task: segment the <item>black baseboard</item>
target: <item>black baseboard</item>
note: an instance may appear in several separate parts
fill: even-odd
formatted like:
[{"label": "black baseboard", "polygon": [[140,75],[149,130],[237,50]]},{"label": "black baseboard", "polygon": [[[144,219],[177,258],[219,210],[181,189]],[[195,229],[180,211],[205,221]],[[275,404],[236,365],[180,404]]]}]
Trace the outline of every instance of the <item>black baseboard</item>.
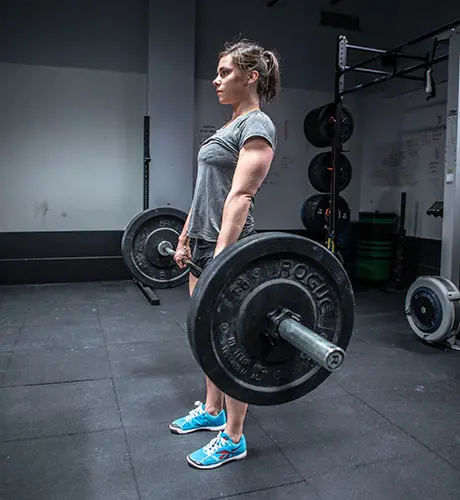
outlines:
[{"label": "black baseboard", "polygon": [[[115,281],[131,279],[132,275],[125,264],[121,255],[121,242],[123,235],[123,231],[73,231],[51,232],[10,232],[0,233],[0,285],[25,284],[107,281]],[[299,230],[287,231],[283,231],[305,236],[307,231]]]},{"label": "black baseboard", "polygon": [[65,232],[22,232],[0,233],[0,284],[33,284],[75,282],[107,281],[131,279],[131,274],[124,263],[121,254],[121,241],[124,231],[67,231]]},{"label": "black baseboard", "polygon": [[124,231],[59,231],[57,232],[10,232],[0,233],[0,260],[7,259],[26,259],[88,257],[113,256],[121,256],[121,242]]},{"label": "black baseboard", "polygon": [[[121,257],[121,242],[124,231],[69,231],[65,232],[22,232],[0,233],[0,284],[31,284],[130,280],[132,276]],[[438,275],[440,271],[441,241],[410,237],[407,246],[407,274],[410,281],[421,275],[433,274]],[[286,232],[319,239],[303,230],[282,230]],[[258,232],[271,232],[272,230],[262,230]]]}]

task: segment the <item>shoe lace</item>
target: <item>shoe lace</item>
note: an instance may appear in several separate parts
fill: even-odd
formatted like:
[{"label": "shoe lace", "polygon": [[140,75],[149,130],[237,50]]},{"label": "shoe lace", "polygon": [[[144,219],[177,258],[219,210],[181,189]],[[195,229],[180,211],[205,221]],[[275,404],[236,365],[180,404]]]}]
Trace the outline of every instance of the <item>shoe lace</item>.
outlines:
[{"label": "shoe lace", "polygon": [[219,432],[218,436],[212,439],[207,445],[203,447],[203,452],[208,455],[212,455],[214,453],[220,448],[224,446],[226,441],[224,437],[222,437],[222,432]]},{"label": "shoe lace", "polygon": [[200,401],[195,401],[195,404],[196,408],[190,411],[186,417],[186,421],[190,422],[189,421],[198,416],[205,413],[202,407],[202,402]]}]

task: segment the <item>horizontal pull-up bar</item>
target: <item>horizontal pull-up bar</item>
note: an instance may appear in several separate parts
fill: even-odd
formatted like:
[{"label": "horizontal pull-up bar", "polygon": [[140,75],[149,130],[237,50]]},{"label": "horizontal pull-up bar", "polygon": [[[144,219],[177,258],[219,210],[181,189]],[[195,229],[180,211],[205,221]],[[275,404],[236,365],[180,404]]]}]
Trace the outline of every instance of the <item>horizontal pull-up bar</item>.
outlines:
[{"label": "horizontal pull-up bar", "polygon": [[[391,72],[380,70],[368,68],[358,68],[354,71],[359,72],[386,75],[392,75],[393,73]],[[418,81],[425,81],[425,78],[421,77],[404,75],[394,75],[397,77],[405,78]]]},{"label": "horizontal pull-up bar", "polygon": [[444,55],[436,58],[431,61],[418,64],[405,69],[390,73],[367,82],[359,84],[349,89],[346,89],[340,92],[341,96],[366,88],[370,87],[379,83],[385,81],[389,80],[395,77],[401,77],[406,78],[407,74],[418,70],[427,68],[435,64],[439,63],[448,59],[448,55]]},{"label": "horizontal pull-up bar", "polygon": [[[355,71],[357,72],[370,73],[375,74],[390,75],[391,73],[391,72],[380,70],[368,68],[356,68]],[[347,69],[348,67],[348,66],[344,68]]]},{"label": "horizontal pull-up bar", "polygon": [[[376,58],[379,59],[386,55],[396,56],[400,58],[424,61],[427,59],[424,57],[407,54],[403,54],[399,52],[392,52],[388,53],[388,51],[380,49],[372,48],[361,46],[346,44],[347,49],[351,49],[381,54],[382,55]],[[355,70],[359,68],[363,63],[358,64],[352,67],[347,67],[347,71],[350,70]]]},{"label": "horizontal pull-up bar", "polygon": [[351,49],[369,52],[377,53],[382,54],[386,52],[386,50],[379,49],[373,48],[367,48],[367,47],[352,45],[348,44],[346,45],[347,49]]},{"label": "horizontal pull-up bar", "polygon": [[360,48],[357,46],[347,45],[348,48],[354,48],[358,50],[367,50],[372,52],[376,52],[379,54],[352,66],[350,66],[345,69],[340,70],[341,74],[348,72],[354,71],[358,68],[380,59],[385,55],[397,55],[401,57],[416,58],[418,56],[405,56],[401,54],[396,54],[403,48],[415,44],[435,36],[444,32],[455,28],[460,25],[460,18],[454,21],[431,31],[414,39],[401,44],[386,51],[381,52],[380,49],[368,49],[364,47]]}]

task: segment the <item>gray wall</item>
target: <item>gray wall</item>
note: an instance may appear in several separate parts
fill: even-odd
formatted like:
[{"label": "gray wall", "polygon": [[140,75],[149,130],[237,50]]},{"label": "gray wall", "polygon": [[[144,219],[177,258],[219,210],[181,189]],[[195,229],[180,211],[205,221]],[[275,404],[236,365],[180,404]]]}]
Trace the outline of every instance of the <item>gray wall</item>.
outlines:
[{"label": "gray wall", "polygon": [[435,3],[435,9],[429,0],[407,0],[403,2],[382,2],[375,8],[366,10],[365,6],[369,3],[363,0],[356,2],[356,8],[362,10],[365,23],[372,28],[367,31],[370,41],[380,45],[386,49],[412,39],[454,20],[460,18],[460,4],[453,0],[440,0]]},{"label": "gray wall", "polygon": [[[437,94],[435,99],[427,100],[423,83],[395,79],[377,86],[361,95],[361,109],[367,111],[361,115],[362,132],[362,149],[361,210],[389,211],[399,213],[400,195],[403,191],[407,193],[406,226],[409,236],[431,239],[441,239],[442,219],[427,216],[426,211],[435,201],[443,199],[444,155],[445,140],[447,64],[442,63],[435,66],[433,75],[437,84]],[[370,37],[373,46],[387,49],[431,31],[460,17],[460,4],[443,0],[436,3],[436,9],[430,8],[427,1],[410,0],[393,6],[382,5],[380,10],[369,11],[366,21],[376,26]],[[427,51],[431,51],[433,39],[403,49],[405,53],[422,56]],[[439,49],[438,54],[446,53],[446,47]],[[429,12],[429,16],[420,16],[418,12]],[[416,63],[410,61],[403,63],[405,67]],[[376,23],[376,17],[381,17],[382,23]],[[423,71],[416,74],[423,76]]]},{"label": "gray wall", "polygon": [[[225,41],[241,34],[277,49],[281,55],[283,88],[317,92],[301,101],[319,105],[318,90],[326,97],[333,89],[334,53],[336,30],[319,26],[319,9],[323,2],[280,1],[274,8],[267,8],[265,0],[237,1],[222,16],[222,5],[206,0],[197,1],[195,31],[192,14],[178,0],[167,3],[152,1],[149,36],[148,1],[92,1],[3,2],[0,20],[0,47],[2,110],[0,148],[0,169],[2,180],[0,187],[0,231],[123,229],[134,215],[142,209],[142,187],[143,115],[150,112],[152,121],[151,206],[170,204],[187,211],[192,194],[194,154],[190,132],[193,128],[193,79],[210,81],[215,76],[216,56]],[[278,219],[283,228],[294,227],[290,218]],[[305,139],[299,133],[296,148],[305,148]],[[290,196],[289,186],[280,193],[280,200]],[[305,169],[308,157],[305,153],[298,166]],[[286,119],[298,110],[286,109]],[[301,131],[302,119],[293,124]],[[194,76],[190,65],[195,55]],[[177,21],[181,14],[188,24]],[[272,220],[269,213],[264,210],[266,220]]]},{"label": "gray wall", "polygon": [[238,36],[254,39],[271,48],[277,49],[281,57],[283,85],[288,88],[298,88],[333,92],[334,86],[335,56],[336,33],[350,34],[357,43],[367,38],[367,30],[361,33],[320,26],[320,8],[325,7],[330,8],[329,2],[314,0],[309,1],[289,0],[281,0],[271,8],[265,6],[265,0],[235,0],[231,2],[232,7],[224,10],[221,3],[211,0],[202,0],[197,2],[197,32],[196,39],[197,49],[196,78],[213,79],[216,69],[216,54],[224,42]]},{"label": "gray wall", "polygon": [[[192,13],[179,8],[177,16],[183,11],[185,23],[174,20],[174,10],[181,2],[150,2],[153,7],[149,22],[147,0],[83,1],[7,1],[3,2],[0,20],[0,49],[2,110],[0,148],[0,231],[103,229],[122,229],[142,207],[142,123],[145,112],[152,115],[152,151],[151,206],[170,204],[187,211],[192,194],[194,155],[190,130],[195,122],[195,146],[201,124],[193,116],[205,116],[202,110],[194,109],[191,103],[195,82],[211,81],[215,74],[217,54],[224,42],[238,36],[254,39],[279,52],[282,64],[282,85],[287,90],[299,89],[312,95],[302,95],[301,102],[320,106],[319,99],[332,98],[336,33],[346,34],[352,43],[375,45],[385,48],[451,19],[459,7],[441,1],[429,16],[419,17],[420,3],[388,4],[370,9],[362,0],[343,1],[336,10],[361,16],[363,31],[358,33],[319,26],[319,8],[331,8],[327,1],[280,0],[273,8],[267,8],[265,0],[235,0],[224,14],[220,3],[207,0],[196,0],[196,23]],[[360,182],[361,154],[358,126],[353,145],[355,162],[352,197],[357,204],[356,189]],[[299,152],[296,168],[306,168],[310,156],[301,133],[293,149],[306,152],[303,157]],[[266,206],[263,212],[267,220],[278,220],[282,228],[292,228],[293,210],[289,217],[279,219],[279,206],[274,207],[277,216],[272,218]],[[298,113],[293,102],[283,117],[279,107],[277,120],[281,124]],[[360,96],[352,101],[357,123],[361,122]],[[279,188],[279,199],[290,197],[289,183],[283,182]],[[386,87],[397,93],[407,88],[393,82]],[[209,102],[194,98],[194,106],[210,107]],[[346,78],[349,86],[357,82],[356,75]],[[302,128],[301,119],[297,117],[293,127]],[[176,131],[174,123],[182,123]],[[180,39],[187,32],[186,42]]]},{"label": "gray wall", "polygon": [[375,95],[365,99],[363,103],[367,105],[369,113],[362,118],[362,158],[363,162],[362,179],[361,210],[399,213],[400,199],[400,192],[407,192],[406,219],[406,227],[409,236],[437,239],[441,237],[442,219],[426,216],[426,210],[437,200],[443,200],[444,157],[446,117],[446,85],[440,85],[436,98],[427,102],[423,90],[389,98]]},{"label": "gray wall", "polygon": [[0,63],[0,231],[83,230],[119,230],[142,206],[142,117],[145,107],[145,75],[141,74],[35,65]]},{"label": "gray wall", "polygon": [[42,0],[38,3],[31,0],[2,0],[0,23],[0,61],[12,63],[67,67],[138,73],[145,73],[147,66],[147,16],[148,2],[144,0],[99,0],[95,2],[88,0]]},{"label": "gray wall", "polygon": [[2,3],[0,23],[0,99],[2,112],[0,122],[0,231],[121,229],[142,206],[142,129],[146,103],[147,31],[147,3],[143,1],[49,1],[8,1]]},{"label": "gray wall", "polygon": [[195,84],[194,72],[195,54],[195,0],[171,0],[161,6],[161,9],[156,7],[157,1],[150,0],[147,84],[147,114],[151,117],[150,132],[152,161],[150,167],[150,207],[171,206],[187,213],[191,204],[193,180]]}]

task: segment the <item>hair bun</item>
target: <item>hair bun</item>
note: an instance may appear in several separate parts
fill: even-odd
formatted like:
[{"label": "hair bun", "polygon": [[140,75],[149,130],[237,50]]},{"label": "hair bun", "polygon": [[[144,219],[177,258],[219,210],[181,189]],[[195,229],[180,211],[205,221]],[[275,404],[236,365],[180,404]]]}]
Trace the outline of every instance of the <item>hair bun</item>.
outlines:
[{"label": "hair bun", "polygon": [[218,55],[218,59],[231,54],[233,62],[243,74],[256,69],[259,73],[259,78],[257,86],[257,92],[260,98],[270,103],[279,92],[280,88],[280,77],[278,57],[276,51],[267,50],[262,46],[254,42],[243,39],[235,42],[226,42],[223,48]]}]

